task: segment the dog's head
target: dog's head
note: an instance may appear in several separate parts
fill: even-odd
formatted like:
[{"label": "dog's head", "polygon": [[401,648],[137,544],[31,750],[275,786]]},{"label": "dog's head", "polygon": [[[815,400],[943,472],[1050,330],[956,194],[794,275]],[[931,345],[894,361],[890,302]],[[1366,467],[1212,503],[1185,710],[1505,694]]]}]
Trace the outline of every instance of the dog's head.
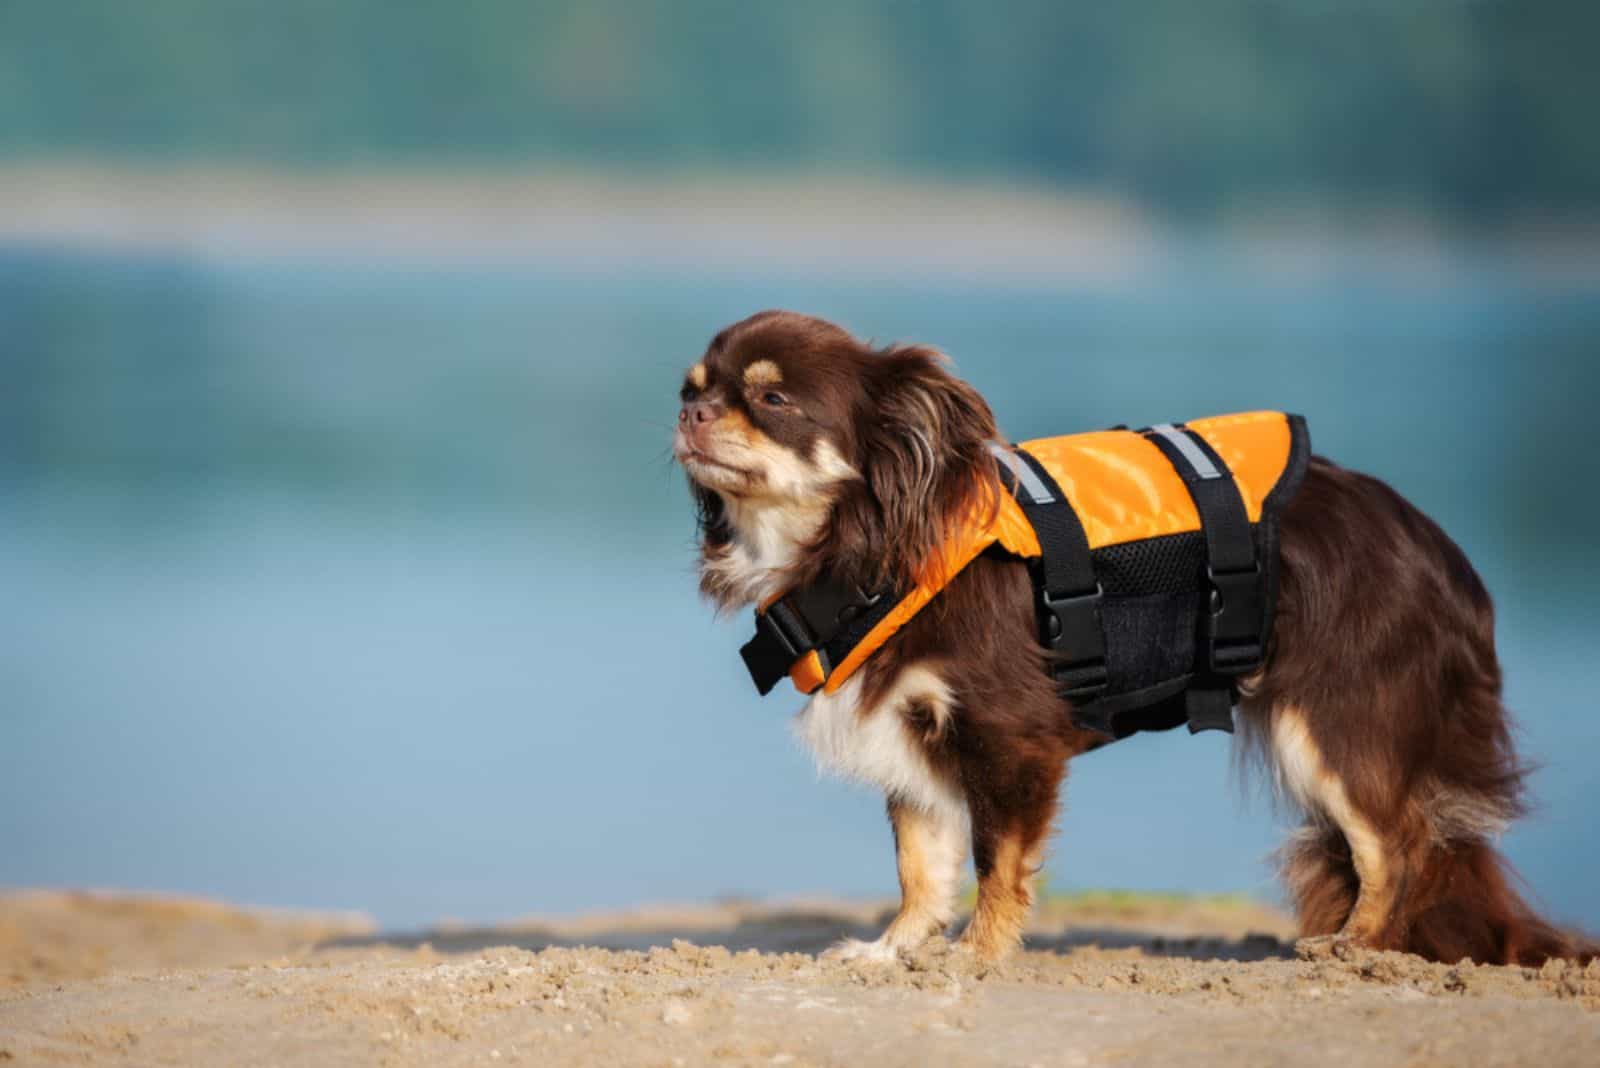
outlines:
[{"label": "dog's head", "polygon": [[993,500],[996,466],[987,446],[997,435],[992,414],[975,390],[946,371],[942,357],[931,349],[904,345],[875,350],[832,323],[790,312],[768,310],[722,330],[685,376],[673,452],[687,473],[699,507],[703,540],[702,587],[722,608],[763,601],[826,570],[839,579],[875,587],[886,581],[911,582],[927,561],[941,550],[951,529]]}]

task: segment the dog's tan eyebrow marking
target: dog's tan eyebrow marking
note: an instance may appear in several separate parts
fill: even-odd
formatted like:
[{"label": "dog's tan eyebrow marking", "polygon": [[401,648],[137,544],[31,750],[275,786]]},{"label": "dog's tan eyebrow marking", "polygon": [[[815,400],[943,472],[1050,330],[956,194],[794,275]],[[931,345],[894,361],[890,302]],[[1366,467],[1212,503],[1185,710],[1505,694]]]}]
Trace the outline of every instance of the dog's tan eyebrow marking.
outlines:
[{"label": "dog's tan eyebrow marking", "polygon": [[687,381],[692,387],[698,390],[705,390],[708,380],[708,372],[704,363],[697,363],[688,370]]},{"label": "dog's tan eyebrow marking", "polygon": [[772,361],[763,359],[754,362],[747,366],[742,376],[747,386],[775,386],[782,383],[782,373],[779,367]]}]

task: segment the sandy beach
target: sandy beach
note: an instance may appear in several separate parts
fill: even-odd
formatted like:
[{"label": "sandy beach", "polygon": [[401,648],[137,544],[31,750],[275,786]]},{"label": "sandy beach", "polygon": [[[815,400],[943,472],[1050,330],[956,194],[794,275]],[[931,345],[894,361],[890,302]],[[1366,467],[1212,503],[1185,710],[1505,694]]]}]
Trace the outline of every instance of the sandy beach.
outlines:
[{"label": "sandy beach", "polygon": [[898,966],[819,961],[815,955],[840,937],[870,935],[884,907],[817,903],[660,908],[566,920],[388,935],[357,916],[261,912],[192,900],[29,891],[0,898],[0,1060],[8,1064],[320,1063],[443,1064],[1027,1064],[1588,1065],[1600,1058],[1600,967],[1555,963],[1540,969],[1434,965],[1396,954],[1296,954],[1284,916],[1246,902],[1086,896],[1042,908],[1024,953],[998,969],[982,969],[940,940]]}]

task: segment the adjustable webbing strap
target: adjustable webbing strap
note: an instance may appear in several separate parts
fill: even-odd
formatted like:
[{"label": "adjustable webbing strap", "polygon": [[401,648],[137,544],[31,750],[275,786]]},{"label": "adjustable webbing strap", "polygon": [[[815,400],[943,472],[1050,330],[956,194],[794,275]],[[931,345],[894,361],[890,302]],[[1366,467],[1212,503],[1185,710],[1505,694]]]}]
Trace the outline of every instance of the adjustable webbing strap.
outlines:
[{"label": "adjustable webbing strap", "polygon": [[1061,695],[1081,705],[1089,702],[1105,690],[1107,679],[1105,641],[1100,612],[1102,590],[1097,580],[1087,536],[1074,509],[1051,475],[1037,460],[1022,449],[995,445],[990,446],[1000,464],[1001,475],[1035,532],[1042,553],[1035,577],[1042,642],[1056,654],[1051,666]]},{"label": "adjustable webbing strap", "polygon": [[1183,480],[1199,515],[1207,547],[1207,574],[1210,585],[1210,611],[1202,615],[1202,669],[1210,671],[1189,690],[1187,700],[1190,729],[1232,729],[1233,679],[1258,667],[1263,657],[1261,574],[1248,515],[1238,489],[1225,462],[1202,437],[1182,425],[1157,424],[1142,433],[1161,450]]},{"label": "adjustable webbing strap", "polygon": [[756,633],[739,651],[760,694],[764,696],[787,675],[798,660],[810,653],[816,652],[824,678],[834,666],[827,644],[858,619],[863,612],[879,604],[885,594],[869,594],[859,588],[825,579],[786,594],[756,614]]}]

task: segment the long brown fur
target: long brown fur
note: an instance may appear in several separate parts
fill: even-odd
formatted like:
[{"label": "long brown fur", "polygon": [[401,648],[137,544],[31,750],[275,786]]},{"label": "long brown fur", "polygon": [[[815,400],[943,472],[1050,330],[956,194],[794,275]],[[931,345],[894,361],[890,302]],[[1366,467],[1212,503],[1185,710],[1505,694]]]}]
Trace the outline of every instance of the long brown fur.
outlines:
[{"label": "long brown fur", "polygon": [[[1283,871],[1303,933],[1447,961],[1535,964],[1551,957],[1591,958],[1595,949],[1542,921],[1520,897],[1492,839],[1524,809],[1523,780],[1500,690],[1490,597],[1465,556],[1434,523],[1383,483],[1316,457],[1282,520],[1280,582],[1272,650],[1241,705],[1241,733],[1305,811],[1306,824],[1283,852]],[[910,577],[944,543],[948,530],[993,506],[999,486],[988,444],[1000,438],[988,405],[928,348],[872,349],[830,323],[786,312],[766,312],[720,332],[686,382],[675,449],[690,475],[703,529],[703,588],[722,608],[760,602],[825,572],[867,586]],[[1031,579],[1020,561],[984,555],[970,565],[863,666],[857,717],[896,716],[932,784],[964,803],[980,897],[963,944],[985,957],[998,958],[1019,942],[1068,759],[1103,740],[1075,726],[1045,671],[1036,637]],[[891,791],[906,903],[889,943],[944,914],[919,859],[934,816]],[[931,672],[948,691],[948,700],[895,697],[912,666]]]},{"label": "long brown fur", "polygon": [[[1286,708],[1298,709],[1324,764],[1369,827],[1378,829],[1394,899],[1379,923],[1356,939],[1375,948],[1403,950],[1436,960],[1534,964],[1553,956],[1591,957],[1594,951],[1540,919],[1512,888],[1513,877],[1491,839],[1525,811],[1524,770],[1513,747],[1510,716],[1503,705],[1491,598],[1467,558],[1439,527],[1385,484],[1316,457],[1303,486],[1284,514],[1281,531],[1281,576],[1272,655],[1241,711],[1258,750],[1271,738],[1273,718]],[[1361,886],[1345,836],[1312,814],[1300,839],[1287,851],[1285,869],[1305,935],[1333,934],[1346,930]]]}]

